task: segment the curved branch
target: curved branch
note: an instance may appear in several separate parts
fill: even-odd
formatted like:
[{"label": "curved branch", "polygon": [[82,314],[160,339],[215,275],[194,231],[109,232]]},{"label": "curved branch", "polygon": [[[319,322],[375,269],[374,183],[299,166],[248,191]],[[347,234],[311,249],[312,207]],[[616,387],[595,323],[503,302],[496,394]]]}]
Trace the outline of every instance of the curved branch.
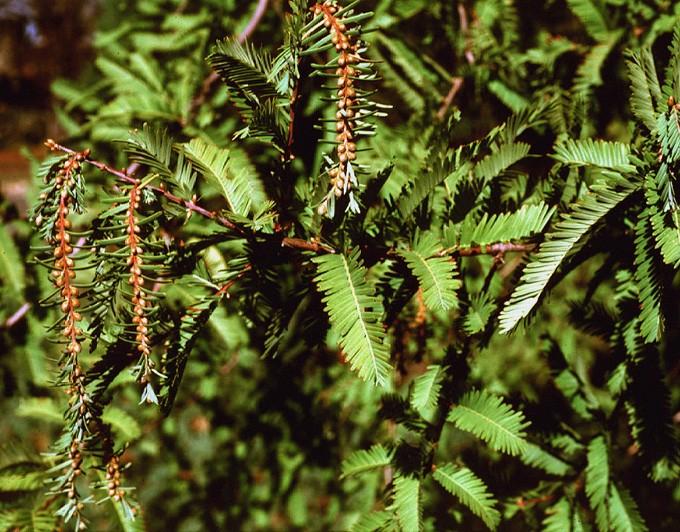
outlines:
[{"label": "curved branch", "polygon": [[253,14],[246,27],[240,34],[237,40],[242,43],[250,37],[257,27],[267,9],[268,0],[258,0],[258,4],[254,13]]},{"label": "curved branch", "polygon": [[[205,102],[212,91],[215,85],[219,80],[219,75],[213,69],[204,80],[198,93],[191,102],[188,114],[187,122],[191,122],[200,108]],[[259,0],[256,9],[244,30],[239,35],[237,39],[239,43],[245,42],[254,32],[267,9],[268,0]]]}]

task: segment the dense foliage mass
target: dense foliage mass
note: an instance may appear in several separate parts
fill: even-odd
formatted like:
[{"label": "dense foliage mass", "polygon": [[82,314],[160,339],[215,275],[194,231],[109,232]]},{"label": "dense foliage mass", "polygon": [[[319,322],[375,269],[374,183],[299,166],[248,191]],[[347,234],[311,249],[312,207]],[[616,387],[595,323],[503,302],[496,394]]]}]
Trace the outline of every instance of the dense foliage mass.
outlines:
[{"label": "dense foliage mass", "polygon": [[428,2],[416,0],[258,2],[146,0],[106,6],[94,42],[95,64],[80,82],[59,81],[53,87],[65,136],[46,143],[52,154],[39,164],[29,229],[24,213],[5,209],[0,235],[3,402],[15,410],[0,426],[9,436],[0,449],[0,529],[50,530],[58,523],[99,530],[477,530],[614,531],[673,530],[679,514],[678,394],[680,224],[676,185],[680,164],[680,6],[664,0],[593,0]]}]

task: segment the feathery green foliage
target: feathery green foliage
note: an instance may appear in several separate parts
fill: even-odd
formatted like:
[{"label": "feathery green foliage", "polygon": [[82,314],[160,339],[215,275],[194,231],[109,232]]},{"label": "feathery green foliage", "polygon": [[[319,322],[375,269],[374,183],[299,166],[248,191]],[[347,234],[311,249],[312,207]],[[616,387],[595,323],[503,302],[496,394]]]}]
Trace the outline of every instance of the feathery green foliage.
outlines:
[{"label": "feathery green foliage", "polygon": [[515,411],[500,398],[483,390],[469,392],[462,397],[457,405],[452,408],[447,417],[447,421],[451,422],[459,429],[471,432],[486,442],[494,449],[514,455],[523,453],[526,445],[525,436],[525,430],[529,424],[521,412]]},{"label": "feathery green foliage", "polygon": [[517,212],[497,214],[489,216],[485,213],[478,222],[468,218],[461,226],[455,240],[457,245],[461,247],[469,247],[475,245],[484,245],[502,242],[509,242],[528,238],[540,233],[545,227],[554,213],[554,209],[545,204],[524,205]]},{"label": "feathery green foliage", "polygon": [[461,284],[459,280],[455,278],[456,272],[456,265],[451,258],[440,256],[441,247],[433,237],[428,236],[421,239],[414,245],[412,250],[405,250],[400,252],[410,268],[418,279],[423,294],[425,305],[432,310],[447,310],[457,306],[457,297],[456,292]]},{"label": "feathery green foliage", "polygon": [[379,386],[386,386],[390,372],[389,359],[389,343],[381,325],[382,316],[384,312],[381,302],[374,294],[374,289],[366,278],[366,270],[363,265],[358,250],[347,254],[327,255],[313,259],[319,271],[315,280],[320,290],[325,296],[323,300],[331,322],[340,335],[342,348],[352,369],[356,370],[361,378],[372,382]]},{"label": "feathery green foliage", "polygon": [[554,229],[546,235],[546,240],[540,247],[524,270],[521,278],[509,301],[505,305],[499,319],[502,332],[509,332],[523,319],[527,317],[538,303],[556,272],[569,253],[586,233],[633,193],[635,189],[624,183],[618,190],[605,181],[592,185],[586,195],[571,207],[571,211],[564,215],[561,221],[556,224]]},{"label": "feathery green foliage", "polygon": [[[57,156],[31,164],[41,186],[2,182],[0,208],[0,400],[9,414],[0,421],[0,432],[41,452],[0,454],[0,529],[242,530],[565,530],[676,530],[680,445],[677,425],[678,312],[674,309],[680,253],[677,181],[680,165],[680,7],[671,2],[626,0],[410,2],[347,0],[263,2],[147,0],[103,4],[92,39],[93,60],[78,79],[53,84],[60,139],[45,143]],[[7,20],[17,35],[32,35],[21,21]],[[74,11],[60,36],[80,19]],[[70,52],[61,42],[43,50]]]},{"label": "feathery green foliage", "polygon": [[588,461],[585,473],[585,490],[591,506],[595,512],[597,524],[600,530],[605,530],[609,529],[609,514],[607,504],[609,492],[610,481],[609,472],[610,474],[609,457],[607,447],[605,440],[602,436],[597,436],[589,443],[587,456]]},{"label": "feathery green foliage", "polygon": [[402,530],[407,530],[418,531],[422,530],[422,506],[420,500],[420,482],[417,478],[404,476],[398,476],[394,481],[394,491],[393,495],[394,499],[391,508],[396,514]]},{"label": "feathery green foliage", "polygon": [[657,108],[662,100],[661,89],[652,53],[649,48],[643,48],[637,51],[628,52],[626,63],[628,67],[631,89],[631,97],[630,101],[631,109],[637,118],[652,134],[656,132],[657,124]]},{"label": "feathery green foliage", "polygon": [[264,200],[263,193],[254,169],[244,156],[234,161],[229,149],[217,147],[198,138],[183,146],[183,153],[197,168],[206,179],[217,185],[232,212],[244,216],[250,213],[253,205],[260,205]]},{"label": "feathery green foliage", "polygon": [[439,400],[442,384],[446,369],[438,365],[430,365],[423,374],[417,377],[414,381],[413,389],[411,393],[410,401],[413,408],[422,413],[432,412],[436,407]]},{"label": "feathery green foliage", "polygon": [[629,162],[629,146],[623,143],[589,139],[579,140],[568,139],[555,145],[555,159],[567,165],[597,167],[603,168],[622,173],[635,171],[635,167]]},{"label": "feathery green foliage", "polygon": [[445,489],[452,494],[473,513],[481,519],[489,529],[494,530],[498,527],[501,517],[499,512],[495,507],[498,503],[489,492],[486,484],[469,469],[457,467],[452,464],[448,463],[436,467],[433,475],[434,479]]},{"label": "feathery green foliage", "polygon": [[363,472],[386,467],[391,463],[391,453],[380,444],[377,444],[368,450],[360,450],[353,453],[342,464],[342,477],[363,473]]}]

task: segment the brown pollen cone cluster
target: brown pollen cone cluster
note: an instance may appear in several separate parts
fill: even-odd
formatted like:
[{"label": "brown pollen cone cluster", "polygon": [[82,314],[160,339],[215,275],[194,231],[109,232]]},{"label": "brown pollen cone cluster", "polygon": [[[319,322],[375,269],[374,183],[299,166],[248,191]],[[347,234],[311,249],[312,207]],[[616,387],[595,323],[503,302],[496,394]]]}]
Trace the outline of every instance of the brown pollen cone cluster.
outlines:
[{"label": "brown pollen cone cluster", "polygon": [[76,274],[74,270],[73,249],[71,242],[71,237],[68,231],[71,227],[71,223],[68,218],[71,199],[68,192],[74,185],[74,173],[78,170],[85,155],[78,153],[66,160],[55,178],[59,199],[59,203],[55,228],[55,244],[53,253],[55,261],[52,273],[55,285],[60,289],[61,301],[60,309],[64,315],[62,334],[67,341],[66,352],[72,369],[69,374],[70,386],[68,392],[72,397],[72,402],[80,402],[79,413],[83,416],[87,409],[87,401],[83,373],[78,360],[78,355],[82,349],[81,342],[82,331],[78,328],[77,324],[81,319],[81,314],[76,310],[80,307],[79,290],[74,284]]},{"label": "brown pollen cone cluster", "polygon": [[138,219],[135,214],[139,207],[140,193],[138,179],[130,190],[127,216],[128,224],[127,231],[128,235],[125,242],[129,247],[130,254],[127,260],[130,274],[129,279],[133,295],[131,301],[133,305],[133,316],[132,320],[135,325],[136,335],[135,337],[137,348],[144,361],[144,370],[140,379],[143,384],[147,383],[151,377],[150,344],[148,334],[148,319],[145,315],[145,307],[147,306],[146,295],[143,289],[144,281],[141,268],[143,261],[141,255],[143,251],[140,243]]},{"label": "brown pollen cone cluster", "polygon": [[[83,459],[82,454],[79,447],[79,443],[76,441],[72,441],[70,446],[69,453],[69,457],[71,460],[71,467],[72,477],[74,477],[73,481],[75,481],[75,477],[81,476],[82,472],[81,466]],[[73,499],[76,497],[75,486],[72,484],[69,489],[68,496],[69,498]]]},{"label": "brown pollen cone cluster", "polygon": [[[68,387],[66,393],[70,396],[69,405],[77,405],[77,422],[81,427],[75,434],[83,434],[93,419],[92,413],[89,409],[89,399],[85,385],[85,376],[79,363],[78,356],[82,349],[82,331],[77,325],[82,318],[77,309],[80,307],[79,290],[74,283],[76,275],[74,268],[73,249],[69,232],[71,225],[69,218],[72,199],[68,191],[75,186],[75,175],[88,153],[77,153],[66,160],[55,177],[56,191],[58,195],[57,217],[55,222],[53,241],[54,245],[53,254],[55,260],[52,272],[54,284],[58,287],[61,298],[60,309],[64,315],[62,334],[66,341],[65,356],[64,362],[68,368]],[[76,506],[75,511],[79,514],[84,504],[76,501],[78,494],[76,488],[76,480],[82,473],[82,465],[83,459],[81,447],[83,443],[79,436],[73,436],[68,451],[70,462],[70,472],[64,481],[63,488],[68,497]]]},{"label": "brown pollen cone cluster", "polygon": [[121,484],[120,459],[118,455],[113,455],[108,461],[106,467],[106,478],[108,494],[115,502],[119,501],[123,498],[125,494],[124,490],[120,488]]},{"label": "brown pollen cone cluster", "polygon": [[329,173],[335,196],[339,197],[349,190],[351,186],[351,161],[356,160],[356,145],[354,136],[355,118],[356,91],[354,87],[354,79],[357,71],[352,65],[360,61],[357,51],[358,47],[347,33],[347,27],[335,17],[338,8],[335,2],[328,1],[321,4],[316,4],[311,8],[315,15],[323,14],[324,24],[330,31],[335,48],[338,53],[338,67],[335,72],[337,79],[337,107],[335,128],[337,145],[336,149],[339,165],[331,169]]}]

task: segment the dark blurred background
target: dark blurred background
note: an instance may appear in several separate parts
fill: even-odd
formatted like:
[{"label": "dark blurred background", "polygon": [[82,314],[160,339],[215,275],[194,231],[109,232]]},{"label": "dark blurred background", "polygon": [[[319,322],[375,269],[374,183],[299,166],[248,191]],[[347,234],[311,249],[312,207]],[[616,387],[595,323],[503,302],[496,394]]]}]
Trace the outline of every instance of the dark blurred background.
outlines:
[{"label": "dark blurred background", "polygon": [[75,78],[91,56],[91,37],[98,11],[98,2],[94,0],[0,0],[0,194],[22,210],[25,185],[29,177],[29,164],[21,149],[26,147],[36,154],[43,153],[42,142],[49,137],[59,137],[59,127],[52,111],[51,82],[58,78]]}]

